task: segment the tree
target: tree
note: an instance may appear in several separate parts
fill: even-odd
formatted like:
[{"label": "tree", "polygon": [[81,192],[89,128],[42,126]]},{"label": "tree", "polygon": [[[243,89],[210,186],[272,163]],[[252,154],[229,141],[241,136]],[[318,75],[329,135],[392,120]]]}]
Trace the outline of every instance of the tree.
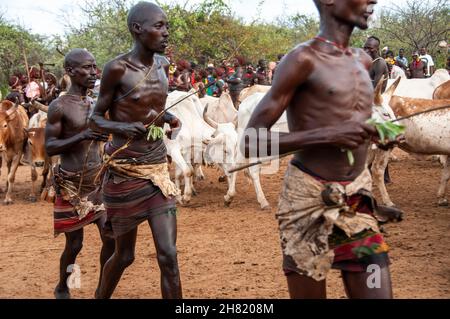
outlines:
[{"label": "tree", "polygon": [[24,52],[25,52],[29,66],[36,65],[40,62],[47,62],[46,59],[49,55],[45,38],[41,36],[32,34],[22,27],[7,22],[0,13],[0,88],[4,96],[8,89],[8,80],[11,75],[18,72],[26,75]]},{"label": "tree", "polygon": [[432,54],[436,54],[439,50],[438,45],[440,41],[448,39],[450,30],[449,23],[450,0],[438,0],[416,1],[408,0],[406,4],[402,6],[395,4],[381,11],[379,24],[380,26],[377,31],[384,42],[389,43],[397,48],[403,47],[411,51],[426,47]]}]

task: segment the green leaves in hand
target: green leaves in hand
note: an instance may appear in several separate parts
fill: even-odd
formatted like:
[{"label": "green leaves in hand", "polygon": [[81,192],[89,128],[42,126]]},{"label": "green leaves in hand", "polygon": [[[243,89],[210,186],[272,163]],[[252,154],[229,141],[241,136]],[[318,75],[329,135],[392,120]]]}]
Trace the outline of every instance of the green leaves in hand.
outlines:
[{"label": "green leaves in hand", "polygon": [[147,140],[149,141],[151,140],[156,141],[162,139],[164,136],[164,131],[162,128],[155,125],[151,125],[148,129]]}]

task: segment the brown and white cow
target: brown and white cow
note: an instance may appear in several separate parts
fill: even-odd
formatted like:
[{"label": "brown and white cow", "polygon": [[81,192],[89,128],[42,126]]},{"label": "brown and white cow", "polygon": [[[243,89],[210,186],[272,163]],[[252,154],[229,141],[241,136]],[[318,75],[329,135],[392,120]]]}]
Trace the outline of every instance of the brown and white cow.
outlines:
[{"label": "brown and white cow", "polygon": [[46,187],[49,181],[48,176],[51,167],[52,161],[47,154],[45,150],[45,128],[47,121],[47,113],[41,110],[30,119],[29,128],[24,130],[27,135],[27,143],[25,152],[31,167],[32,186],[29,200],[33,202],[37,201],[37,180],[38,178],[37,167],[42,167],[42,173],[43,179],[39,193]]},{"label": "brown and white cow", "polygon": [[[427,155],[450,155],[450,109],[445,109],[425,114],[406,120],[400,122],[406,126],[405,139],[405,143],[401,145],[401,149],[411,153]],[[402,117],[418,113],[419,112],[450,105],[450,100],[442,100],[420,99],[402,97],[393,95],[401,79],[398,79],[387,91],[383,96],[377,86],[375,102],[375,106],[382,106],[387,112],[387,114],[394,114],[395,117]],[[384,182],[384,172],[388,162],[391,151],[385,151],[377,149],[374,154],[372,169],[374,184],[378,186],[381,196],[381,200],[384,205],[393,207],[395,206],[388,194]],[[450,177],[449,166],[445,163],[438,194],[438,201],[439,205],[448,205],[448,201],[445,197],[446,185]]]},{"label": "brown and white cow", "polygon": [[3,100],[0,105],[0,153],[3,153],[3,157],[6,162],[8,171],[7,182],[7,192],[4,201],[5,205],[13,204],[12,193],[17,169],[23,154],[24,144],[27,138],[24,129],[27,128],[29,120],[25,109],[19,105],[6,100]]},{"label": "brown and white cow", "polygon": [[437,100],[442,99],[450,99],[450,80],[445,82],[436,88],[433,94],[433,99]]}]

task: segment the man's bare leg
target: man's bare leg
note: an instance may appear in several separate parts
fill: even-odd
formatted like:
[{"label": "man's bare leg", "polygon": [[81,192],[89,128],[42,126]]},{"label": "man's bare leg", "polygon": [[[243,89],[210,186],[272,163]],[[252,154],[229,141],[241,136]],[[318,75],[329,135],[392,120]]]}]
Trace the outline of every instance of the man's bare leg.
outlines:
[{"label": "man's bare leg", "polygon": [[176,242],[177,238],[177,222],[175,214],[168,213],[153,217],[148,221],[151,228],[157,252],[157,258],[161,273],[161,285],[162,297],[165,299],[182,299],[182,290],[179,270],[177,258]]},{"label": "man's bare leg", "polygon": [[124,235],[118,237],[115,241],[115,249],[114,253],[109,260],[108,260],[103,268],[103,272],[100,286],[95,297],[98,299],[110,299],[117,286],[124,271],[128,267],[134,262],[134,257],[137,234],[137,226],[136,228]]},{"label": "man's bare leg", "polygon": [[106,220],[106,217],[102,217],[96,223],[99,230],[100,235],[102,242],[102,246],[100,256],[100,274],[99,279],[98,286],[96,290],[96,294],[98,293],[101,283],[103,274],[104,266],[106,263],[112,256],[114,252],[115,248],[115,240],[104,235],[102,230]]},{"label": "man's bare leg", "polygon": [[347,272],[343,271],[342,276],[344,283],[345,288],[347,295],[350,299],[393,299],[392,285],[389,267],[383,267],[380,272],[380,288],[370,288],[368,284],[369,275],[370,277],[374,273],[366,272]]},{"label": "man's bare leg", "polygon": [[309,277],[297,274],[293,273],[287,276],[288,287],[291,299],[326,299],[326,281],[324,280],[319,282]]},{"label": "man's bare leg", "polygon": [[60,280],[54,291],[54,295],[56,299],[70,299],[70,293],[69,288],[67,284],[67,280],[71,273],[68,272],[68,267],[75,264],[76,257],[82,249],[83,239],[84,233],[82,229],[69,233],[65,233],[66,241],[65,248],[61,256],[60,261]]}]

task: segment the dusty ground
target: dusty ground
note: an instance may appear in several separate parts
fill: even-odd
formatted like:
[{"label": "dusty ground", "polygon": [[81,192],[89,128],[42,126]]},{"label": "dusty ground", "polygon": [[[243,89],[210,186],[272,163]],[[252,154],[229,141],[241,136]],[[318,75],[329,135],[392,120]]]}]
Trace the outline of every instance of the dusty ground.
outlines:
[{"label": "dusty ground", "polygon": [[[193,200],[190,207],[180,209],[178,249],[184,296],[188,298],[288,298],[285,280],[281,270],[281,256],[274,212],[260,212],[252,186],[241,175],[238,181],[238,196],[231,208],[224,208],[221,202],[227,185],[217,183],[218,171],[206,169],[207,180],[198,184],[200,195]],[[394,183],[388,187],[393,200],[406,211],[406,219],[402,223],[385,226],[387,240],[391,247],[393,287],[396,298],[450,298],[450,208],[437,208],[435,195],[440,173],[439,164],[407,158],[390,166]],[[64,236],[53,239],[52,206],[45,203],[30,204],[26,200],[30,185],[30,175],[28,167],[20,167],[18,171],[15,196],[16,201],[13,206],[0,206],[0,298],[53,298],[52,291],[57,281],[59,257],[64,245]],[[156,264],[155,251],[148,225],[144,224],[140,227],[135,262],[125,273],[115,293],[114,298],[160,298],[159,283],[159,271]],[[89,226],[85,232],[84,247],[77,261],[82,270],[81,289],[72,292],[74,298],[92,298],[97,282],[98,272],[99,237],[95,226]],[[271,206],[275,209],[283,173],[262,177],[263,187]],[[331,298],[344,298],[344,292],[339,273],[332,271],[328,281],[328,293]],[[5,186],[5,168],[3,168],[0,185]]]}]

